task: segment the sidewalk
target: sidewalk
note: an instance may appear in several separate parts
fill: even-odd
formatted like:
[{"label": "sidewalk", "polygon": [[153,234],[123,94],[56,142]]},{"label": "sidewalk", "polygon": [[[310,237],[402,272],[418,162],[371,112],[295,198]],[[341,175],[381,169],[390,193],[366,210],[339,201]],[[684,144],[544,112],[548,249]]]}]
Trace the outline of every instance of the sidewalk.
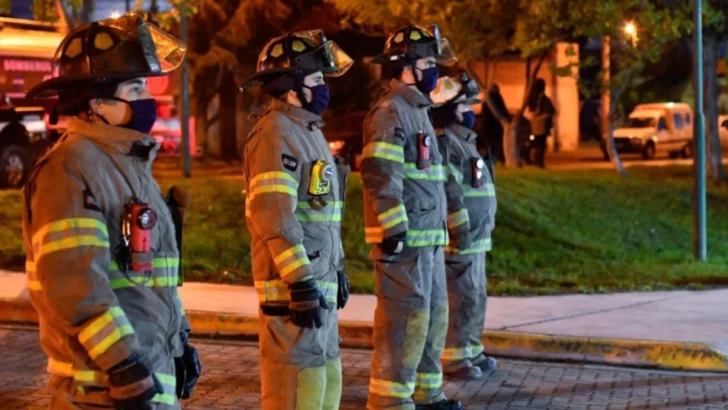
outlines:
[{"label": "sidewalk", "polygon": [[[596,363],[651,366],[673,369],[728,371],[728,357],[721,352],[728,352],[728,289],[692,292],[688,291],[532,297],[489,297],[485,333],[483,339],[487,351],[491,354],[545,360],[572,360]],[[196,334],[255,337],[257,330],[257,295],[252,287],[190,283],[186,283],[179,292]],[[376,299],[370,295],[352,295],[348,305],[340,314],[340,332],[345,346],[371,347],[371,328]],[[32,322],[37,320],[29,303],[24,274],[0,272],[0,322]]]}]

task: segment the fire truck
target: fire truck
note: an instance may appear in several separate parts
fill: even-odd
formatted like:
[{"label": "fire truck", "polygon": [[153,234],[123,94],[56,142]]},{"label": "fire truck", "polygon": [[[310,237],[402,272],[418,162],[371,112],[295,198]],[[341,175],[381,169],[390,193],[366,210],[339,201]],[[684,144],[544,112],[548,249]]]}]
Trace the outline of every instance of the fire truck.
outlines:
[{"label": "fire truck", "polygon": [[35,101],[26,99],[25,94],[31,87],[53,75],[53,67],[52,60],[56,49],[66,32],[57,25],[20,19],[0,17],[0,187],[4,188],[11,187],[16,188],[22,185],[35,159],[46,151],[50,145],[46,118],[48,109],[51,105],[49,101]]}]

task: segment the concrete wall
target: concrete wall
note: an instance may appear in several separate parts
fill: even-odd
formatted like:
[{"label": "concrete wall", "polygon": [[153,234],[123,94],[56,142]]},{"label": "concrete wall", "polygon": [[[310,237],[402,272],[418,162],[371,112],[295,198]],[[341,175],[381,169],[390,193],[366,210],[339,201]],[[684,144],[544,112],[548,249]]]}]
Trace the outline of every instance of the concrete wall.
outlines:
[{"label": "concrete wall", "polygon": [[[579,101],[577,81],[578,71],[575,67],[571,77],[559,77],[553,72],[552,67],[564,67],[570,62],[575,62],[578,58],[578,46],[574,45],[575,56],[568,57],[566,51],[569,45],[565,43],[559,43],[544,63],[537,77],[544,79],[547,85],[546,93],[553,101],[558,113],[552,135],[555,138],[549,138],[549,146],[553,148],[553,144],[558,141],[560,151],[572,151],[577,149],[579,145]],[[512,57],[501,57],[495,62],[479,62],[474,64],[475,71],[482,81],[487,84],[494,82],[498,84],[507,106],[510,111],[516,111],[522,106],[526,85],[526,61],[519,56]],[[537,63],[532,60],[532,66]]]}]

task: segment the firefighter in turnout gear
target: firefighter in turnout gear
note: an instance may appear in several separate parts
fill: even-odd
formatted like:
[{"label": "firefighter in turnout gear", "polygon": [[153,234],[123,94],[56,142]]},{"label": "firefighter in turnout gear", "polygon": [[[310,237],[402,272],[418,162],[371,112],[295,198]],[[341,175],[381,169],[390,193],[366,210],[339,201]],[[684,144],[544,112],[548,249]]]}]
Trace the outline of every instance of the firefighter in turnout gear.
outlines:
[{"label": "firefighter in turnout gear", "polygon": [[190,328],[178,295],[179,254],[173,222],[168,202],[160,193],[150,170],[157,148],[155,140],[147,135],[155,121],[156,107],[146,88],[146,77],[163,75],[181,65],[186,47],[176,39],[133,14],[85,25],[69,33],[57,49],[55,60],[59,67],[59,76],[43,82],[29,92],[29,98],[59,95],[55,113],[69,116],[67,132],[35,166],[25,186],[22,225],[27,258],[27,286],[39,319],[42,347],[48,358],[52,410],[103,408],[128,409],[180,409],[178,397],[188,397],[201,370],[196,351],[185,342]]},{"label": "firefighter in turnout gear", "polygon": [[[494,228],[497,203],[494,190],[492,161],[481,158],[476,145],[477,136],[472,130],[475,118],[471,105],[481,103],[478,97],[480,90],[476,82],[462,71],[457,77],[440,77],[437,88],[431,95],[436,107],[432,111],[435,127],[443,132],[447,154],[448,178],[456,181],[455,186],[463,186],[460,191],[448,192],[448,202],[465,203],[466,208],[458,213],[451,213],[448,218],[448,228],[453,239],[445,251],[449,305],[449,322],[446,344],[442,360],[444,372],[453,379],[464,380],[479,379],[484,372],[496,369],[496,359],[484,355],[481,340],[484,328],[486,301],[485,255],[491,248],[491,232]],[[461,244],[455,239],[464,231],[470,231],[469,244]]]},{"label": "firefighter in turnout gear", "polygon": [[459,402],[447,399],[443,393],[441,360],[447,329],[447,299],[443,248],[448,244],[444,157],[439,149],[428,113],[431,103],[429,93],[435,88],[438,77],[437,63],[452,63],[454,58],[445,39],[441,39],[436,25],[430,30],[417,26],[409,26],[393,32],[387,40],[384,53],[375,59],[392,78],[389,91],[371,110],[364,123],[364,146],[361,172],[364,189],[366,242],[373,245],[370,255],[375,264],[377,304],[374,321],[374,350],[367,408],[371,410],[388,409],[432,409],[455,410],[463,408]]},{"label": "firefighter in turnout gear", "polygon": [[348,297],[348,281],[343,269],[343,251],[340,232],[348,166],[341,158],[333,158],[321,130],[323,123],[320,115],[328,105],[330,91],[324,81],[325,76],[341,76],[350,68],[353,62],[334,42],[328,40],[320,30],[285,35],[271,40],[260,54],[257,73],[245,84],[244,88],[257,88],[274,98],[246,140],[244,156],[244,173],[247,225],[250,232],[254,283],[260,302],[259,342],[261,374],[261,401],[263,410],[339,409],[342,386],[342,374],[339,346],[337,308],[343,308]]}]

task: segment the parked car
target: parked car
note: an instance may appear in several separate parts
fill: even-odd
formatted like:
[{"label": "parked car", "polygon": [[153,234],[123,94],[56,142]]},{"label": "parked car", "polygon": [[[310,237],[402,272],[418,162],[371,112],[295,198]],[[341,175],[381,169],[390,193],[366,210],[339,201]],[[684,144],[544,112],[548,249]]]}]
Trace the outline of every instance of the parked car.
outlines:
[{"label": "parked car", "polygon": [[[692,110],[688,104],[667,102],[667,103],[638,104],[629,116],[626,124],[614,130],[616,148],[619,153],[640,153],[644,159],[652,159],[659,153],[667,153],[672,159],[680,156],[687,157],[691,156],[692,138],[693,140]],[[606,142],[601,142],[603,152],[606,152]]]},{"label": "parked car", "polygon": [[43,155],[52,146],[47,137],[46,123],[44,119],[45,107],[16,107],[6,104],[0,107],[0,188],[20,188],[24,183],[36,159]]}]

